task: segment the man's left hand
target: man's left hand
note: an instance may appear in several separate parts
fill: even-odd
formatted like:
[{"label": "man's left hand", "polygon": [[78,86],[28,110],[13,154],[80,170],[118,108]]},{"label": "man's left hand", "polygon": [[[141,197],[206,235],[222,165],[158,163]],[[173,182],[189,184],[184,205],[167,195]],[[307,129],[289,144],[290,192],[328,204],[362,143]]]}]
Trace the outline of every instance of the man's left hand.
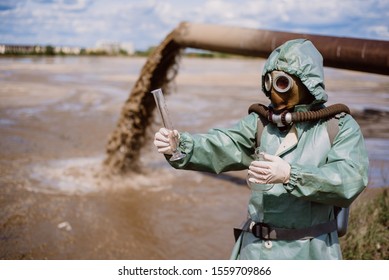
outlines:
[{"label": "man's left hand", "polygon": [[270,184],[281,183],[285,184],[289,182],[290,176],[290,172],[291,168],[288,162],[287,162],[278,156],[276,156],[264,153],[260,153],[263,155],[264,161],[253,161],[249,167],[248,174],[249,172],[250,177],[249,181],[258,184]]}]

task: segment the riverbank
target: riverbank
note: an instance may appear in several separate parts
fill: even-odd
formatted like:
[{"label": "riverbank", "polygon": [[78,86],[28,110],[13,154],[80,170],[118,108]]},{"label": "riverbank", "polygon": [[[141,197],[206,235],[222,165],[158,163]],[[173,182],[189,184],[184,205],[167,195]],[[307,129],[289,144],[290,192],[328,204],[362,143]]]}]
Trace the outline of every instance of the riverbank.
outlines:
[{"label": "riverbank", "polygon": [[344,259],[353,260],[389,260],[389,237],[388,233],[389,225],[389,198],[388,187],[384,188],[366,189],[357,199],[352,205],[349,220],[349,228],[348,232],[344,237],[340,238],[340,243],[342,250]]}]

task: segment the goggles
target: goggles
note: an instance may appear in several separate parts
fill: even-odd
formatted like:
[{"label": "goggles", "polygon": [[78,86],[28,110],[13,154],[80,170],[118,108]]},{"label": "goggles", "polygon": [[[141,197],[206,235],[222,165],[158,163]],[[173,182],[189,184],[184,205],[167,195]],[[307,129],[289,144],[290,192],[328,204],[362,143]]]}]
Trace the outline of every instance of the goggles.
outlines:
[{"label": "goggles", "polygon": [[283,72],[276,72],[273,77],[272,73],[269,72],[265,75],[264,80],[264,88],[267,93],[271,93],[272,86],[276,91],[280,93],[284,93],[288,91],[292,88],[294,82],[291,76]]}]

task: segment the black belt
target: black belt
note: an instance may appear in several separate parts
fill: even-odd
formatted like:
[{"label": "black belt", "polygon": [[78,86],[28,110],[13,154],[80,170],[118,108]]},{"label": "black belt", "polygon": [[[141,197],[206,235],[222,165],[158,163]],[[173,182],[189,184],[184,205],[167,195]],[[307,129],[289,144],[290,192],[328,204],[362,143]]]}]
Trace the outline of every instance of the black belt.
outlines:
[{"label": "black belt", "polygon": [[288,240],[311,239],[326,233],[329,233],[337,230],[336,220],[334,220],[304,228],[298,229],[294,229],[278,228],[266,223],[258,222],[249,219],[244,225],[242,229],[234,228],[235,241],[237,240],[243,231],[252,233],[254,236],[263,240]]}]

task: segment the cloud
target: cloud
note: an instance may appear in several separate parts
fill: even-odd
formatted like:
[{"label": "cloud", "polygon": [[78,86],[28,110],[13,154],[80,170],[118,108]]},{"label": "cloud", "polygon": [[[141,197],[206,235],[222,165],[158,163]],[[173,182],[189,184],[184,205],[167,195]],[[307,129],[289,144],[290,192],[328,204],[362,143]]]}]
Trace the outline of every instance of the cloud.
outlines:
[{"label": "cloud", "polygon": [[387,38],[389,38],[389,27],[386,25],[378,25],[374,26],[370,26],[367,28],[366,29],[367,32],[372,34],[377,35],[380,37]]},{"label": "cloud", "polygon": [[108,1],[98,0],[0,0],[0,43],[53,44],[60,45],[93,46],[99,41],[133,42],[137,49],[144,49],[157,44],[182,21],[187,21],[231,25],[244,27],[339,36],[350,36],[374,39],[389,40],[389,1],[381,0],[367,0],[363,1],[341,0],[280,0],[276,1],[260,0],[194,0],[190,1],[170,0],[161,1],[155,0],[112,0]]}]

